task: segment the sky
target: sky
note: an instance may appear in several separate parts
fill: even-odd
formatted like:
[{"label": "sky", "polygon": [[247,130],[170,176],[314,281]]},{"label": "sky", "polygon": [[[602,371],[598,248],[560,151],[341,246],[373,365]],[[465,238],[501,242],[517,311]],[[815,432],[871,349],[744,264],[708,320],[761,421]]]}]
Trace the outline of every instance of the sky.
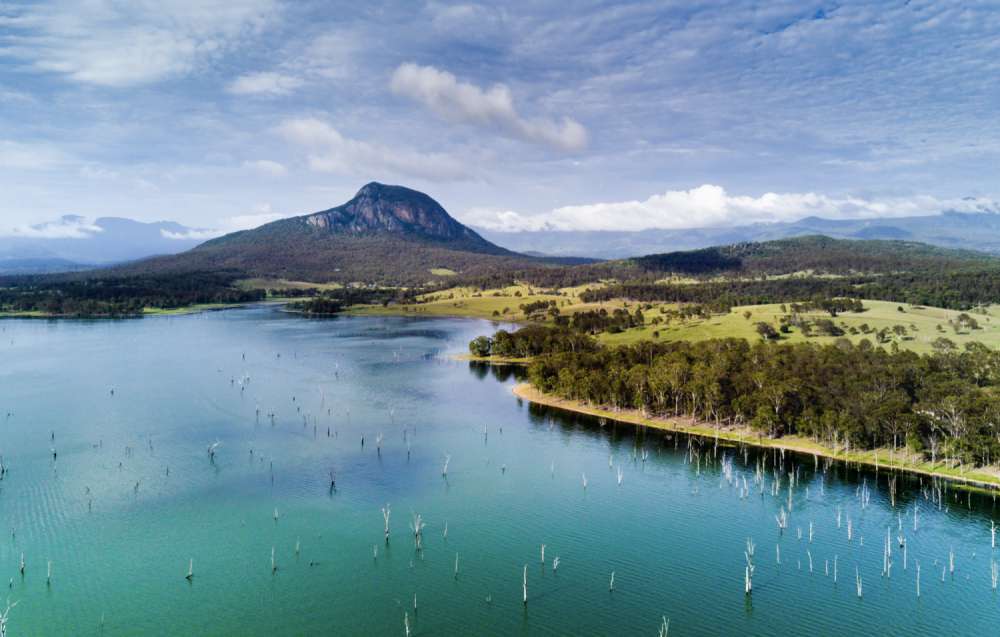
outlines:
[{"label": "sky", "polygon": [[243,0],[95,0],[28,2],[0,0],[0,235],[69,215],[84,217],[123,216],[146,221],[170,220],[217,233],[340,205],[369,180],[405,185],[429,193],[461,221],[491,230],[632,230],[734,225],[817,216],[842,218],[931,214],[947,209],[1000,211],[1000,7],[993,0],[813,1],[681,0],[470,3]]}]

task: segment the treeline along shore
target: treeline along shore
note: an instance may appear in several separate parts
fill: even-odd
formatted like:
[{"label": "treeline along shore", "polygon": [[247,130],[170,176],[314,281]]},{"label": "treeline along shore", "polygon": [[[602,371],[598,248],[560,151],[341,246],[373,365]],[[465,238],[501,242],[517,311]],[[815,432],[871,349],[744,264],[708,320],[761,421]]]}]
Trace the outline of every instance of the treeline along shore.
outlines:
[{"label": "treeline along shore", "polygon": [[845,339],[832,345],[751,343],[743,339],[715,339],[697,342],[643,342],[627,346],[601,347],[592,339],[555,327],[532,327],[475,339],[469,349],[483,355],[485,346],[499,342],[503,349],[534,354],[526,371],[530,387],[520,386],[516,391],[523,398],[556,407],[651,426],[809,452],[842,459],[960,479],[972,483],[1000,486],[996,465],[1000,449],[1000,353],[973,342],[966,347],[924,355],[903,351],[891,352],[864,341],[856,346]]}]

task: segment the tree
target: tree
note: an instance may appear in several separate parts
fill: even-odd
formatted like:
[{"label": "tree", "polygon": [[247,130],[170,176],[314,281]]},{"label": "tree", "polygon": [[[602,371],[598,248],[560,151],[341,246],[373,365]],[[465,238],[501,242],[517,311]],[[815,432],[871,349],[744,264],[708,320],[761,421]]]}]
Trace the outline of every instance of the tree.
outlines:
[{"label": "tree", "polygon": [[946,353],[955,351],[957,349],[957,345],[951,340],[945,337],[939,337],[932,342],[932,347],[936,353]]},{"label": "tree", "polygon": [[764,322],[757,322],[755,325],[756,332],[765,340],[775,340],[779,338],[779,333],[770,323]]},{"label": "tree", "polygon": [[478,336],[470,342],[469,346],[470,352],[473,356],[480,357],[487,357],[491,355],[492,341],[489,337],[483,336]]}]

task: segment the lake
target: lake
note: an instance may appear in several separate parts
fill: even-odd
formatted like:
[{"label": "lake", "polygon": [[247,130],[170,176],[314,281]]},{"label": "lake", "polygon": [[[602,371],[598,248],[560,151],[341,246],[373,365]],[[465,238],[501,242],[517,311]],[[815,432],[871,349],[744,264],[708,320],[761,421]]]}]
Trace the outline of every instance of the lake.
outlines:
[{"label": "lake", "polygon": [[[926,480],[898,477],[893,507],[886,475],[769,450],[739,449],[530,406],[510,394],[517,371],[453,360],[472,337],[495,330],[489,321],[350,317],[313,321],[264,306],[198,315],[125,321],[0,321],[0,453],[7,471],[0,484],[0,581],[9,586],[9,635],[104,634],[294,635],[311,634],[405,635],[404,613],[413,635],[656,635],[665,616],[672,635],[886,635],[995,634],[1000,604],[991,580],[991,519],[998,517],[994,497],[944,488],[939,497]],[[747,537],[755,542],[752,597],[744,594]],[[424,523],[419,550],[411,526],[417,514]],[[893,567],[883,577],[887,529]],[[780,534],[776,518],[791,504],[787,527]],[[391,509],[387,545],[382,510]],[[528,600],[522,602],[525,565]]]}]

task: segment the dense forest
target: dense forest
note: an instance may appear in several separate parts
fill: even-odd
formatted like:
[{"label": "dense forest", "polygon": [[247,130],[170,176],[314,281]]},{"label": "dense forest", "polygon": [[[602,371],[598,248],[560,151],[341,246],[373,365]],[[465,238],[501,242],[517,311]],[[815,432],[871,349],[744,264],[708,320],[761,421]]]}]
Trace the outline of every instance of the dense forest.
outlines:
[{"label": "dense forest", "polygon": [[718,424],[746,425],[774,438],[791,434],[809,437],[837,449],[905,448],[934,461],[949,459],[979,465],[995,462],[1000,452],[1000,353],[974,343],[961,351],[951,346],[931,355],[887,351],[863,340],[858,346],[843,340],[834,345],[750,343],[742,339],[720,339],[698,342],[642,343],[614,348],[600,348],[592,338],[566,328],[532,326],[511,334],[498,332],[492,339],[481,337],[471,344],[482,352],[535,357],[528,368],[529,381],[544,392],[614,409],[636,409],[652,416],[686,416]]},{"label": "dense forest", "polygon": [[74,275],[28,277],[9,277],[0,279],[0,312],[38,312],[53,316],[80,317],[128,317],[141,316],[146,307],[170,309],[209,303],[242,303],[263,300],[265,293],[261,290],[243,290],[232,287],[235,274],[222,272],[218,273],[190,273],[183,276],[171,275],[91,278]]}]

